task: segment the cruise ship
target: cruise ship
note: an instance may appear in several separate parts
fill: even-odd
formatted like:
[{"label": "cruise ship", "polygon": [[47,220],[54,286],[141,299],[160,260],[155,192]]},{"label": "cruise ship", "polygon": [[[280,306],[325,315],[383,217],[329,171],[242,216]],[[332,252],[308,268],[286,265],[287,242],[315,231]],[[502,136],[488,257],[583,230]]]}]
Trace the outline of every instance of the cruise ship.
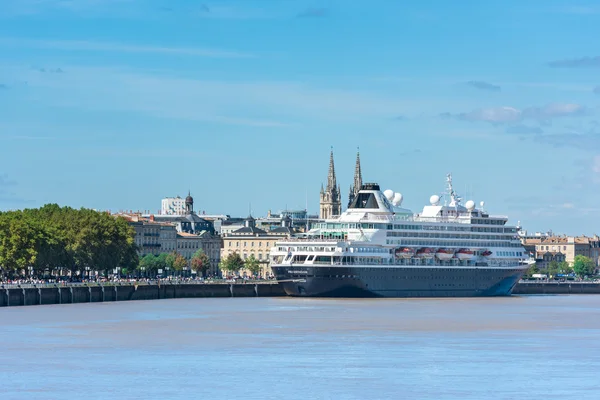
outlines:
[{"label": "cruise ship", "polygon": [[452,184],[452,176],[448,173],[446,195],[432,195],[429,203],[417,214],[401,207],[402,195],[389,190],[382,192],[377,183],[363,184],[347,210],[340,215],[316,224],[302,236],[278,242],[271,250],[271,264],[274,275],[289,296],[342,297],[450,297],[507,296],[533,261],[528,256],[519,239],[516,226],[508,226],[508,217],[490,215],[485,211],[483,201],[478,209],[471,199],[463,205]]}]

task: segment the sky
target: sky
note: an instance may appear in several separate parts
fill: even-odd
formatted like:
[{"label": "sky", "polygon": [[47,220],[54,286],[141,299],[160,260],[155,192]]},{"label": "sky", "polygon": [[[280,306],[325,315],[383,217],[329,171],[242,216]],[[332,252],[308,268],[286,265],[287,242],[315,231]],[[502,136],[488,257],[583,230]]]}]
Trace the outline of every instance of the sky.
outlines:
[{"label": "sky", "polygon": [[193,194],[196,211],[237,216],[266,215],[267,210],[305,209],[317,214],[320,185],[326,182],[330,148],[334,151],[337,175],[345,204],[352,179],[357,148],[361,154],[363,179],[404,194],[404,207],[419,211],[431,195],[443,192],[446,174],[452,172],[456,190],[466,200],[485,201],[488,213],[506,215],[529,232],[550,230],[571,235],[600,233],[600,47],[600,5],[597,1],[513,0],[496,1],[446,0],[352,2],[345,0],[1,0],[0,9],[0,210],[36,207],[48,203],[108,210],[159,210],[162,197]]}]

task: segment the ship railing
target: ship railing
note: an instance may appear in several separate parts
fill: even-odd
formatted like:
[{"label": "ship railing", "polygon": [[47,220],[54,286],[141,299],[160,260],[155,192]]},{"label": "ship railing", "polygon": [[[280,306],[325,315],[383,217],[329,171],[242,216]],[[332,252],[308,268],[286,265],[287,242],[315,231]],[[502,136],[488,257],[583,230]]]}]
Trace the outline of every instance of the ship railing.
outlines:
[{"label": "ship railing", "polygon": [[304,238],[291,238],[293,239],[289,239],[282,241],[281,241],[276,242],[282,244],[284,243],[288,243],[309,242],[313,243],[317,242],[330,243],[338,243],[344,240],[342,238],[338,239],[326,239]]},{"label": "ship railing", "polygon": [[[423,216],[417,213],[412,220],[416,222],[424,222],[447,223],[454,223],[471,224],[471,217],[463,215],[457,216],[449,216],[451,217],[446,216],[442,217],[438,216]],[[508,219],[508,216],[495,215],[489,217],[493,218],[504,219]]]}]

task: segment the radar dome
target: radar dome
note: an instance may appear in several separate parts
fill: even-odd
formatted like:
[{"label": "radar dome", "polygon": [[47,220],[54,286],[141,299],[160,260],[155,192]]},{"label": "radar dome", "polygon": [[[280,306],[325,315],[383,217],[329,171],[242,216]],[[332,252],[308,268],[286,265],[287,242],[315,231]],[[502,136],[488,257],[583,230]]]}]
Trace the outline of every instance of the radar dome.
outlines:
[{"label": "radar dome", "polygon": [[402,194],[400,193],[395,193],[393,197],[392,204],[395,206],[400,206],[402,202],[403,198]]},{"label": "radar dome", "polygon": [[480,207],[483,208],[485,204],[485,202],[483,201],[480,202]]},{"label": "radar dome", "polygon": [[473,211],[475,207],[475,202],[471,200],[469,200],[465,203],[465,207],[466,207],[468,211]]},{"label": "radar dome", "polygon": [[392,190],[388,189],[383,192],[384,196],[391,202],[394,197],[394,192]]},{"label": "radar dome", "polygon": [[432,195],[430,198],[430,201],[431,205],[438,205],[440,200],[440,196],[436,195]]}]

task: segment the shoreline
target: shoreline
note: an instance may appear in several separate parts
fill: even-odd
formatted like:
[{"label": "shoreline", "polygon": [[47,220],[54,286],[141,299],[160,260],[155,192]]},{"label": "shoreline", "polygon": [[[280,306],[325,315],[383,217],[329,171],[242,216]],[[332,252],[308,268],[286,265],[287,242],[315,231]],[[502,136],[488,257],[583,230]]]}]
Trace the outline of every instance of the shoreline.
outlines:
[{"label": "shoreline", "polygon": [[[178,283],[163,282],[150,284],[146,283],[128,283],[60,284],[40,284],[6,285],[0,286],[0,307],[60,304],[91,303],[118,301],[153,300],[180,298],[197,298],[216,297],[220,298],[235,297],[286,297],[282,287],[277,282],[227,283]],[[519,282],[511,294],[518,295],[595,294],[600,294],[600,283],[594,282]]]}]

